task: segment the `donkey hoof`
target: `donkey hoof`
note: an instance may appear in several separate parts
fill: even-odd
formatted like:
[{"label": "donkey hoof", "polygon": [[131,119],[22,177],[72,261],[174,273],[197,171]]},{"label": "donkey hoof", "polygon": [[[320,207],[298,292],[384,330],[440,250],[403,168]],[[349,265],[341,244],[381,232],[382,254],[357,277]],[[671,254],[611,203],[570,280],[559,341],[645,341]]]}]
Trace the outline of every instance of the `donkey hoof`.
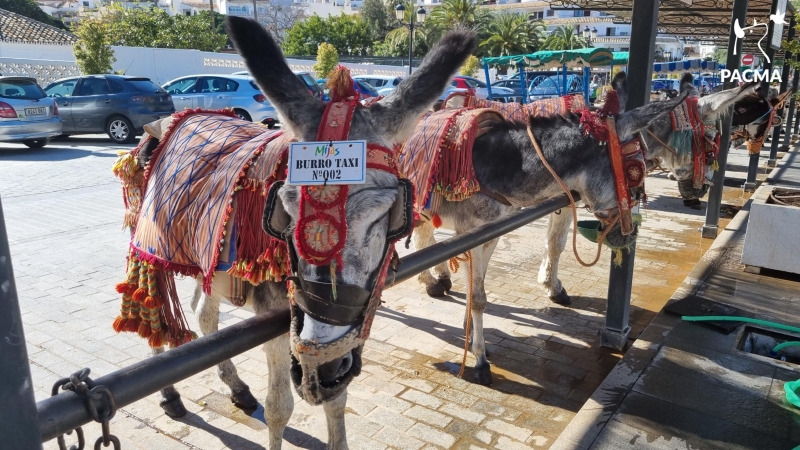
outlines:
[{"label": "donkey hoof", "polygon": [[477,383],[483,385],[487,386],[492,384],[491,366],[488,363],[484,365],[475,366],[473,375]]},{"label": "donkey hoof", "polygon": [[258,408],[258,401],[252,394],[248,387],[246,387],[240,391],[233,391],[230,396],[231,401],[239,408],[245,410],[254,410]]},{"label": "donkey hoof", "polygon": [[560,305],[564,305],[565,306],[571,304],[571,299],[566,290],[562,287],[561,291],[557,295],[549,297],[551,301]]},{"label": "donkey hoof", "polygon": [[438,284],[441,285],[445,292],[450,292],[450,291],[452,287],[452,282],[450,278],[439,278],[438,280]]},{"label": "donkey hoof", "polygon": [[181,400],[179,396],[170,400],[165,399],[160,402],[160,406],[169,417],[174,418],[179,418],[185,416],[187,413],[187,411]]},{"label": "donkey hoof", "polygon": [[429,296],[434,297],[445,297],[445,288],[439,283],[434,284],[426,285],[426,291]]}]

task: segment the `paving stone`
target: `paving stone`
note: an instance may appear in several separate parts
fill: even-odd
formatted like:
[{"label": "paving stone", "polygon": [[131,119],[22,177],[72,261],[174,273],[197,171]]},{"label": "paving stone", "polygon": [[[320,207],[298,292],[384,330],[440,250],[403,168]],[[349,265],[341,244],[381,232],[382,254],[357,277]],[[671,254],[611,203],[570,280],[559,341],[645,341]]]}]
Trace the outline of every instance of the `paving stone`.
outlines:
[{"label": "paving stone", "polygon": [[409,435],[430,443],[447,448],[451,447],[456,441],[455,437],[447,433],[421,423],[417,423],[408,430]]},{"label": "paving stone", "polygon": [[512,438],[524,442],[531,434],[531,430],[525,429],[503,421],[498,419],[491,419],[484,422],[484,427],[489,430]]},{"label": "paving stone", "polygon": [[443,404],[442,400],[429,394],[418,391],[413,389],[410,389],[402,393],[401,398],[402,398],[416,404],[422,405],[434,409],[438,408],[439,406]]},{"label": "paving stone", "polygon": [[452,418],[424,407],[416,405],[403,413],[403,414],[408,417],[442,428],[446,427],[452,420]]}]

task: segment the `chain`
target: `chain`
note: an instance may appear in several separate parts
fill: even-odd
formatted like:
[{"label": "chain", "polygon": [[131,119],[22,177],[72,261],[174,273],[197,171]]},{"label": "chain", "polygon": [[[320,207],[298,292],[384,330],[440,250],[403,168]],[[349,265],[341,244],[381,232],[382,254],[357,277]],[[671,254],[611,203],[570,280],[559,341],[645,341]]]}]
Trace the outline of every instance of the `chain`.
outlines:
[{"label": "chain", "polygon": [[[58,395],[59,388],[65,391],[72,391],[84,399],[88,411],[93,420],[101,424],[102,434],[95,443],[94,449],[98,450],[112,443],[114,450],[121,450],[121,445],[119,439],[110,433],[109,423],[116,413],[116,406],[114,397],[110,390],[104,386],[98,385],[89,377],[90,369],[86,368],[74,373],[68,377],[58,380],[54,385],[51,392],[52,396]],[[75,430],[79,441],[77,446],[72,446],[67,449],[63,435],[57,437],[59,450],[84,450],[85,442],[82,429],[79,427]]]}]

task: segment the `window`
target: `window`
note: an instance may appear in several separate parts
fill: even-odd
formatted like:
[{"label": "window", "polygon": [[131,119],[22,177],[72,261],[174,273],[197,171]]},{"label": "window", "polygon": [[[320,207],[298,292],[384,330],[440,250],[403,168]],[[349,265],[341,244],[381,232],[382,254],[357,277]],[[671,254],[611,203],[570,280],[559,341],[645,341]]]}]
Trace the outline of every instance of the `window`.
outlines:
[{"label": "window", "polygon": [[231,92],[235,92],[239,84],[232,80],[216,77],[206,77],[201,80],[199,92],[204,93]]},{"label": "window", "polygon": [[529,13],[528,19],[531,20],[539,20],[543,19],[544,15],[544,12],[542,11],[537,11],[539,12],[534,12],[530,14]]},{"label": "window", "polygon": [[229,13],[242,14],[246,14],[248,11],[246,7],[242,6],[229,6],[228,9]]},{"label": "window", "polygon": [[546,12],[546,16],[549,17],[554,17],[555,11],[551,10],[547,10]]},{"label": "window", "polygon": [[127,79],[126,81],[136,90],[141,93],[165,93],[166,91],[159,86],[154,83],[149,79],[145,78],[137,78],[135,79]]},{"label": "window", "polygon": [[0,97],[9,98],[22,99],[37,100],[46,97],[46,94],[33,80],[13,79],[8,80],[0,81]]},{"label": "window", "polygon": [[68,97],[72,96],[75,87],[77,83],[78,79],[72,79],[53,84],[52,84],[45,89],[45,91],[48,97]]},{"label": "window", "polygon": [[76,91],[75,96],[82,96],[105,95],[109,94],[110,90],[106,79],[102,78],[82,78],[79,86]]},{"label": "window", "polygon": [[117,93],[121,93],[125,90],[123,85],[118,82],[114,80],[109,79],[108,81],[111,88],[111,92],[116,94]]},{"label": "window", "polygon": [[83,7],[87,7],[87,9],[90,5],[88,1],[83,1],[82,3]]},{"label": "window", "polygon": [[485,88],[486,86],[485,84],[479,81],[469,78],[464,78],[465,83],[471,88],[475,89],[476,88]]},{"label": "window", "polygon": [[183,94],[190,93],[194,92],[194,88],[197,81],[197,77],[191,77],[187,78],[183,78],[175,81],[164,86],[164,89],[170,94]]},{"label": "window", "polygon": [[577,10],[579,11],[574,11],[573,14],[574,17],[586,17],[590,16],[590,11],[589,11]]},{"label": "window", "polygon": [[183,12],[185,13],[184,14],[187,16],[191,16],[191,14],[192,16],[191,11],[187,10]]},{"label": "window", "polygon": [[606,36],[616,36],[616,27],[607,27],[606,30]]}]

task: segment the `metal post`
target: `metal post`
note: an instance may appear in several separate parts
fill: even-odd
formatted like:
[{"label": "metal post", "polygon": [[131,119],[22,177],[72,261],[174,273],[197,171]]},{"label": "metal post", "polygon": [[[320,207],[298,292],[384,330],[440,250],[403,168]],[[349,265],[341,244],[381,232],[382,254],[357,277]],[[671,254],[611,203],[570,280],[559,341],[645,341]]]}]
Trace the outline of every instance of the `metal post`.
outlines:
[{"label": "metal post", "polygon": [[488,64],[484,62],[483,67],[484,65],[484,69],[486,81],[488,97],[488,100],[493,100],[493,97],[491,85],[489,69]]},{"label": "metal post", "polygon": [[[724,115],[721,125],[720,147],[718,157],[719,168],[714,174],[708,199],[705,223],[702,229],[702,237],[713,239],[717,237],[721,202],[723,191],[726,167],[730,144],[730,131],[732,120],[731,115]],[[737,39],[733,25],[737,19],[740,24],[745,24],[748,5],[748,0],[734,0],[729,34],[728,55],[726,62],[726,68],[732,72],[738,70],[740,66],[742,40]],[[731,89],[737,84],[729,79],[723,84],[723,89]]]},{"label": "metal post", "polygon": [[[792,126],[792,121],[796,120],[800,123],[800,117],[795,118],[795,107],[796,109],[795,95],[794,94],[790,96],[788,116],[787,115],[786,128],[784,138],[783,147],[788,150],[791,142]],[[798,86],[798,81],[800,81],[800,72],[795,68],[792,87],[793,92],[797,92]],[[793,58],[797,61],[797,55]]]},{"label": "metal post", "polygon": [[[626,112],[649,103],[658,20],[659,0],[634,0],[633,6],[628,73],[628,97],[625,107]],[[630,299],[632,283],[635,252],[635,242],[629,252],[623,251],[622,263],[618,266],[612,260],[609,277],[608,297],[605,328],[601,331],[601,345],[621,350],[626,344],[630,333],[629,318]]]},{"label": "metal post", "polygon": [[562,63],[563,76],[563,80],[562,85],[563,89],[560,95],[566,95],[567,93],[567,68],[566,63]]},{"label": "metal post", "polygon": [[526,77],[524,69],[524,61],[517,62],[518,72],[522,93],[522,103],[523,105],[527,103],[527,97],[528,95],[526,83]]},{"label": "metal post", "polygon": [[13,273],[10,251],[2,208],[0,201],[0,362],[0,396],[3,400],[3,406],[0,410],[0,433],[4,448],[23,449],[41,449],[42,445],[39,436],[39,425],[33,389],[33,384],[29,366],[21,315]]},{"label": "metal post", "polygon": [[[749,155],[749,161],[746,181],[743,187],[745,192],[754,192],[756,188],[760,153]],[[770,42],[766,43],[766,55],[769,61],[764,63],[763,69],[766,74],[770,74],[773,68],[775,51],[772,47]],[[762,92],[769,92],[769,76],[761,84]],[[773,32],[774,24],[771,20],[769,22],[767,35],[770,40]],[[771,14],[775,14],[777,10],[779,0],[772,0]],[[775,141],[771,139],[770,147],[775,146]]]},{"label": "metal post", "polygon": [[413,56],[413,42],[414,22],[414,18],[415,12],[413,8],[413,2],[412,2],[409,27],[409,72],[408,72],[410,76],[412,74]]},{"label": "metal post", "polygon": [[[774,127],[772,139],[770,145],[770,149],[769,158],[767,163],[768,167],[775,167],[777,163],[777,153],[779,149],[780,134],[783,124]],[[788,80],[791,69],[789,62],[792,57],[792,53],[788,49],[785,53],[784,64],[782,70],[781,80],[779,92],[782,93],[786,91],[788,84]],[[787,40],[792,41],[795,35],[795,19],[793,15],[790,22]],[[789,135],[789,122],[785,122],[786,128],[786,134]],[[788,150],[788,145],[780,147],[782,151]]]},{"label": "metal post", "polygon": [[214,12],[214,1],[216,0],[209,0],[210,10],[212,22],[212,31],[216,33],[216,18]]},{"label": "metal post", "polygon": [[254,14],[254,19],[257,23],[258,20],[257,5],[257,0],[253,0]]},{"label": "metal post", "polygon": [[589,105],[590,103],[590,82],[589,78],[591,75],[590,68],[587,66],[583,68],[584,88],[584,92],[586,104]]}]

